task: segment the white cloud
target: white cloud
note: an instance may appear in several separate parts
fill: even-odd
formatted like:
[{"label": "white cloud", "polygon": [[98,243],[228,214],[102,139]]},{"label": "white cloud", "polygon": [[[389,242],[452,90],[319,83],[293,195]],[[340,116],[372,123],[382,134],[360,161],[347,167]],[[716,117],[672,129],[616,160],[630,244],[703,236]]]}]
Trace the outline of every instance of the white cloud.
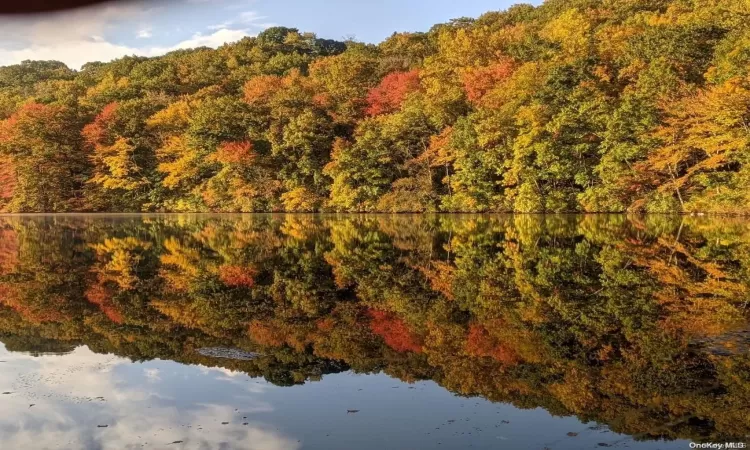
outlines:
[{"label": "white cloud", "polygon": [[254,11],[243,11],[234,18],[221,23],[208,26],[207,28],[213,30],[242,27],[244,28],[253,27],[263,29],[277,25],[275,23],[260,22],[268,17],[263,16]]},{"label": "white cloud", "polygon": [[148,28],[143,28],[137,32],[136,37],[140,39],[145,39],[150,38],[153,36],[151,28],[150,27]]},{"label": "white cloud", "polygon": [[[126,359],[109,355],[95,354],[83,346],[64,356],[50,355],[35,357],[26,354],[8,353],[0,343],[0,357],[8,362],[0,373],[0,385],[13,393],[4,397],[0,405],[0,432],[3,448],[13,449],[34,448],[99,448],[105,450],[139,448],[146,443],[148,448],[168,448],[169,442],[184,441],[183,445],[174,448],[206,449],[211,448],[239,448],[257,450],[297,450],[302,446],[297,440],[262,422],[263,414],[274,410],[262,394],[250,390],[247,375],[235,384],[227,384],[223,379],[225,372],[218,370],[203,371],[171,362],[154,361],[143,363],[142,377],[130,370],[135,364]],[[184,399],[181,394],[190,385],[200,393],[201,388],[216,394],[204,398]],[[172,389],[178,383],[184,383],[183,389]],[[240,420],[241,415],[254,416]],[[97,425],[109,425],[101,429]]]},{"label": "white cloud", "polygon": [[33,45],[29,47],[17,50],[0,50],[0,64],[4,65],[15,64],[25,60],[56,60],[61,61],[73,68],[77,69],[87,62],[94,61],[108,61],[123,56],[137,53],[138,49],[97,40],[90,39],[88,40],[81,40],[67,41],[56,44]]},{"label": "white cloud", "polygon": [[[155,30],[152,19],[159,16],[159,8],[140,3],[108,3],[104,6],[50,15],[0,19],[0,65],[16,64],[24,60],[58,60],[77,70],[87,62],[99,61],[106,62],[128,55],[157,56],[174,50],[205,46],[215,48],[227,43],[236,41],[244,37],[255,35],[258,31],[274,24],[261,22],[265,17],[253,11],[244,11],[225,23],[209,27],[209,33],[195,33],[191,37],[175,43],[149,41],[149,45],[143,45],[135,42],[152,38]],[[194,1],[182,0],[183,8],[192,4],[195,9],[205,3]],[[163,31],[158,36],[167,36]],[[133,23],[141,25],[136,28]]]},{"label": "white cloud", "polygon": [[234,42],[243,38],[251,34],[246,30],[240,30],[220,29],[209,35],[204,35],[200,33],[194,34],[192,38],[183,41],[171,47],[153,48],[149,50],[150,56],[166,53],[173,50],[186,49],[205,46],[215,48],[229,42]]},{"label": "white cloud", "polygon": [[93,36],[86,39],[79,39],[39,45],[34,45],[16,50],[6,50],[0,49],[0,65],[16,64],[24,60],[58,60],[64,62],[71,68],[78,69],[85,63],[93,61],[101,61],[105,62],[128,55],[151,56],[162,55],[171,51],[205,46],[206,47],[216,48],[226,43],[234,42],[253,34],[247,30],[239,30],[221,29],[206,35],[197,33],[190,38],[171,46],[157,47],[132,47],[108,42],[99,37]]},{"label": "white cloud", "polygon": [[144,369],[144,374],[147,379],[151,382],[156,382],[161,380],[160,374],[160,370],[155,368],[152,368],[148,369]]},{"label": "white cloud", "polygon": [[86,62],[100,60],[107,60],[133,53],[136,49],[109,41],[104,38],[117,24],[126,21],[139,19],[152,12],[142,4],[136,3],[115,3],[93,8],[82,9],[42,16],[31,16],[19,18],[5,18],[0,21],[0,65],[14,64],[27,59],[59,60],[76,69]]}]

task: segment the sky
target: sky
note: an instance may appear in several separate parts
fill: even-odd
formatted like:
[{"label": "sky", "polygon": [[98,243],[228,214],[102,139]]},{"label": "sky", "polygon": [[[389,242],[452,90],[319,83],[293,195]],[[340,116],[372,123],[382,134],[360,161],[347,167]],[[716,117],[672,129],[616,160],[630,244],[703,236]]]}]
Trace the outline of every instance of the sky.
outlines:
[{"label": "sky", "polygon": [[460,17],[476,17],[487,11],[503,10],[516,3],[540,4],[540,0],[234,0],[155,0],[151,1],[121,1],[62,13],[19,17],[0,17],[0,65],[14,64],[29,59],[62,61],[75,70],[88,61],[107,61],[126,55],[156,56],[173,50],[201,46],[217,47],[227,42],[237,41],[245,36],[253,36],[267,27],[279,25],[315,33],[321,38],[340,39],[353,38],[359,41],[378,43],[395,31],[427,31],[432,25]]}]

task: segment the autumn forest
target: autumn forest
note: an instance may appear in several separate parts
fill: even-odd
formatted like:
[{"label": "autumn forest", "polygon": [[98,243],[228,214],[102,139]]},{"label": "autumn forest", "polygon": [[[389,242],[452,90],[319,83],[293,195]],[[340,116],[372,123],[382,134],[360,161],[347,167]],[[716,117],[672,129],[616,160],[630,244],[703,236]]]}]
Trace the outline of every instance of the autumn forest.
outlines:
[{"label": "autumn forest", "polygon": [[539,7],[520,5],[473,19],[463,17],[422,32],[394,34],[380,44],[327,40],[292,28],[276,27],[216,49],[179,50],[158,58],[127,57],[107,63],[92,62],[75,71],[56,61],[31,61],[0,68],[0,210],[11,212],[128,211],[221,212],[318,211],[361,212],[554,212],[750,213],[750,57],[750,3],[733,0],[549,0]]}]

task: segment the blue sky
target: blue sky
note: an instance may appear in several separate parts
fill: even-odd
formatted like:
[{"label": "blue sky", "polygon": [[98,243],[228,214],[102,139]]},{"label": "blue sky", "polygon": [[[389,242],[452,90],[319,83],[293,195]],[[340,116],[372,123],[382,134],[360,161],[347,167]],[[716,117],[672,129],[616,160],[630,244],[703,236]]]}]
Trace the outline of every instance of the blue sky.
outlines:
[{"label": "blue sky", "polygon": [[[320,37],[338,39],[350,37],[367,42],[378,42],[396,31],[427,31],[432,25],[463,16],[475,17],[487,11],[502,10],[520,1],[506,0],[203,0],[174,0],[143,2],[122,2],[59,14],[21,18],[0,18],[0,65],[12,64],[27,59],[58,59],[76,69],[88,61],[99,60],[106,61],[128,54],[151,56],[177,49],[204,45],[214,47],[257,33],[270,26],[282,25],[316,33]],[[541,0],[531,0],[537,5]]]}]

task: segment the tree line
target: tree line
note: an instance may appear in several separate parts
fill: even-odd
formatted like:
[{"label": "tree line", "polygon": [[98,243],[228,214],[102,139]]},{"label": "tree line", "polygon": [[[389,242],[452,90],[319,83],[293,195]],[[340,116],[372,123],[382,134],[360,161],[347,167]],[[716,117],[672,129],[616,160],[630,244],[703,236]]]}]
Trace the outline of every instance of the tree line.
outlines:
[{"label": "tree line", "polygon": [[419,33],[396,33],[378,45],[327,40],[290,28],[276,27],[217,49],[180,50],[156,58],[126,57],[107,63],[92,62],[75,71],[55,61],[31,61],[0,68],[0,208],[14,212],[112,211],[245,212],[275,211],[408,212],[553,212],[750,213],[750,165],[746,167],[750,137],[750,5],[734,0],[548,0],[542,6],[519,5],[474,19],[460,18]]}]

